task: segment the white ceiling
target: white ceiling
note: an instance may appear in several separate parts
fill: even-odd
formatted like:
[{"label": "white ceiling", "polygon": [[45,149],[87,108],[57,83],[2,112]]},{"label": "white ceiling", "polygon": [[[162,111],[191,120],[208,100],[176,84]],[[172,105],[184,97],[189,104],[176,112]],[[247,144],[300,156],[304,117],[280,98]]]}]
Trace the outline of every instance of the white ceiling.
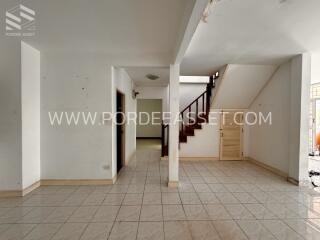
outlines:
[{"label": "white ceiling", "polygon": [[[186,18],[192,9],[190,6],[194,5],[194,0],[64,0],[28,0],[23,3],[36,12],[36,27],[35,36],[28,37],[25,41],[41,51],[74,51],[91,52],[98,55],[107,55],[115,59],[138,59],[135,65],[139,65],[139,59],[144,60],[149,58],[158,63],[167,65],[171,63],[178,40],[178,34],[181,30],[181,26],[185,25]],[[0,2],[0,9],[9,9],[16,5],[18,1],[4,0]]]},{"label": "white ceiling", "polygon": [[320,49],[320,0],[220,0],[214,7],[207,24],[202,22],[199,25],[183,60],[181,68],[183,75],[208,75],[213,73],[222,66],[230,63],[241,64],[280,64],[295,55],[307,51],[316,51]]},{"label": "white ceiling", "polygon": [[[169,82],[170,72],[169,68],[167,67],[126,67],[125,69],[128,74],[133,81],[136,86],[167,86]],[[146,74],[151,74],[159,76],[159,79],[155,80],[150,80],[146,78]]]}]

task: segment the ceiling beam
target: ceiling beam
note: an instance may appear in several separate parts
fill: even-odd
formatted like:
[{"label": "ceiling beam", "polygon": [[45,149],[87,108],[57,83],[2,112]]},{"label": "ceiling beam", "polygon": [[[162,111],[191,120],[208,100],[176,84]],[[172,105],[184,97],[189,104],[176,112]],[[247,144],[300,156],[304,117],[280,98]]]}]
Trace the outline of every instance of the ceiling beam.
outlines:
[{"label": "ceiling beam", "polygon": [[208,3],[208,0],[195,0],[197,1],[192,1],[187,5],[185,13],[183,20],[183,22],[174,53],[174,58],[173,60],[174,64],[180,64],[185,54],[193,36],[200,21],[204,10]]}]

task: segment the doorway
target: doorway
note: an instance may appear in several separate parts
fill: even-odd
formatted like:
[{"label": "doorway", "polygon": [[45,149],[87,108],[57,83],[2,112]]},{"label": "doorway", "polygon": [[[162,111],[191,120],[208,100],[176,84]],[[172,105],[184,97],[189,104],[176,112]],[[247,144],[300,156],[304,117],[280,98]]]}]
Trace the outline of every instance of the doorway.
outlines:
[{"label": "doorway", "polygon": [[124,94],[118,91],[117,90],[116,103],[116,111],[117,113],[116,118],[117,126],[116,124],[117,132],[116,136],[117,138],[117,171],[119,174],[119,172],[122,168],[124,164],[125,150],[125,117],[124,119],[125,113],[125,101]]},{"label": "doorway", "polygon": [[161,150],[162,127],[161,129],[162,115],[162,99],[137,99],[137,111],[138,119],[136,127],[137,145],[137,149],[154,149]]},{"label": "doorway", "polygon": [[235,111],[223,111],[221,115],[220,128],[220,160],[243,160],[243,148],[242,144],[243,128],[243,112]]}]

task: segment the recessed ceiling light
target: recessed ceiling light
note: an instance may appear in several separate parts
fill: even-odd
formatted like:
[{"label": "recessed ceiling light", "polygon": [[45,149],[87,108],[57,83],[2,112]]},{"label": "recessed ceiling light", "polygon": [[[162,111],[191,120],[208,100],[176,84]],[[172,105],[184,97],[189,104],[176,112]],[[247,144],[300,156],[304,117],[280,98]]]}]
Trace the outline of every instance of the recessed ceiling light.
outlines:
[{"label": "recessed ceiling light", "polygon": [[159,76],[151,74],[147,74],[146,77],[147,78],[150,80],[155,80],[159,79]]}]

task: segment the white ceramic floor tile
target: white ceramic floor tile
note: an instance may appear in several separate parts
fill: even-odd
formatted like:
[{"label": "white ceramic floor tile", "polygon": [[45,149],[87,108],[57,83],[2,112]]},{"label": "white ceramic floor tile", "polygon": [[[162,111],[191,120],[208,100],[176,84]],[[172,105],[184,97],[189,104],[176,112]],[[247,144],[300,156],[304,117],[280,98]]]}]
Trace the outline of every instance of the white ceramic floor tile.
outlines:
[{"label": "white ceramic floor tile", "polygon": [[119,211],[118,215],[116,219],[118,221],[139,221],[141,206],[121,206],[120,210]]},{"label": "white ceramic floor tile", "polygon": [[163,220],[162,211],[162,205],[143,205],[141,210],[140,221],[161,221]]},{"label": "white ceramic floor tile", "polygon": [[87,223],[66,223],[61,227],[57,233],[53,236],[52,240],[78,240],[81,236],[87,226]]},{"label": "white ceramic floor tile", "polygon": [[109,222],[105,223],[90,223],[82,235],[80,240],[106,240],[108,237],[111,231],[112,225],[113,227],[113,222]]},{"label": "white ceramic floor tile", "polygon": [[192,236],[188,226],[188,223],[184,221],[175,221],[171,222],[164,222],[164,227],[165,239],[168,240],[192,240]]},{"label": "white ceramic floor tile", "polygon": [[26,240],[44,240],[51,239],[54,235],[60,228],[62,224],[39,224],[23,239]]},{"label": "white ceramic floor tile", "polygon": [[[148,147],[148,140],[144,146],[148,149],[139,147],[135,157],[121,171],[115,184],[108,186],[58,186],[40,187],[28,195],[20,198],[0,199],[0,240],[15,239],[77,240],[136,239],[218,239],[292,239],[319,239],[320,223],[320,193],[308,188],[295,186],[266,170],[245,161],[232,162],[226,161],[211,161],[181,162],[179,168],[180,184],[178,188],[168,188],[167,184],[168,176],[168,161],[160,161],[160,150],[157,144]],[[18,224],[23,222],[35,224]]]},{"label": "white ceramic floor tile", "polygon": [[135,240],[137,236],[138,224],[138,222],[115,222],[115,223],[112,229],[109,239],[112,240]]},{"label": "white ceramic floor tile", "polygon": [[182,206],[183,205],[163,205],[163,217],[165,221],[172,221],[177,220],[175,221],[181,220],[185,220],[186,218],[184,210]]},{"label": "white ceramic floor tile", "polygon": [[163,222],[141,222],[139,224],[137,240],[164,240],[164,231]]},{"label": "white ceramic floor tile", "polygon": [[265,227],[266,228],[278,239],[286,239],[290,240],[297,239],[304,239],[298,233],[293,230],[283,222],[280,220],[260,220]]},{"label": "white ceramic floor tile", "polygon": [[20,240],[22,239],[30,233],[36,226],[35,224],[12,224],[12,225],[0,234],[0,239],[3,240]]},{"label": "white ceramic floor tile", "polygon": [[226,221],[213,221],[213,224],[221,239],[224,240],[243,240],[248,239],[244,233],[237,224],[237,223],[232,220],[228,220]]}]

